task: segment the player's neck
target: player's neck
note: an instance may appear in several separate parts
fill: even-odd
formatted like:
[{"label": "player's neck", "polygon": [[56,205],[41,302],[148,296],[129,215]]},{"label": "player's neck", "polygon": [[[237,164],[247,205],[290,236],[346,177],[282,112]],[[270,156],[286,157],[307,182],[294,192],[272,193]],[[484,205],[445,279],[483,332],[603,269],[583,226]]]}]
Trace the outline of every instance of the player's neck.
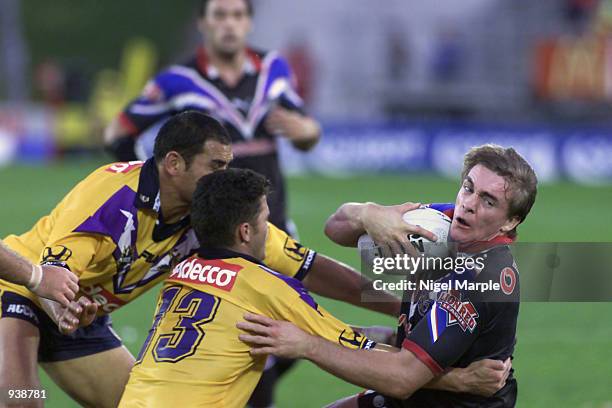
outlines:
[{"label": "player's neck", "polygon": [[170,181],[166,174],[161,170],[159,174],[160,180],[160,211],[163,216],[164,223],[169,224],[177,222],[189,213],[190,209],[190,203],[183,200],[178,191]]},{"label": "player's neck", "polygon": [[231,246],[226,247],[226,250],[227,249],[234,252],[246,255],[253,257],[257,257],[252,252],[250,248],[246,245],[240,244],[236,244]]},{"label": "player's neck", "polygon": [[223,54],[216,51],[207,45],[206,50],[208,57],[208,63],[213,66],[218,70],[220,78],[227,84],[230,86],[235,86],[242,76],[245,62],[247,55],[246,49],[243,49],[232,55]]}]

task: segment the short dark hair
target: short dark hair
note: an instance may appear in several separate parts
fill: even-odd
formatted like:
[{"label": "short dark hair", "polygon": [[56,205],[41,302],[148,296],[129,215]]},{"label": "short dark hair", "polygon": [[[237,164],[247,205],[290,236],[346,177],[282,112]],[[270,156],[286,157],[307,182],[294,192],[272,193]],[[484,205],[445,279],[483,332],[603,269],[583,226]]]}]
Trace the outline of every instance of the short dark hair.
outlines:
[{"label": "short dark hair", "polygon": [[517,152],[512,148],[505,148],[501,146],[493,144],[485,144],[485,145],[474,147],[465,155],[462,176],[462,180],[465,179],[470,170],[475,166],[480,164],[505,179],[506,183],[506,193],[509,199],[508,217],[511,218],[517,217],[520,223],[524,221],[531,209],[535,201],[537,193],[537,178],[533,169],[525,159]]},{"label": "short dark hair", "polygon": [[[199,8],[199,16],[203,18],[206,14],[208,5],[210,1],[211,0],[201,0]],[[247,10],[248,14],[252,17],[254,13],[254,10],[253,5],[251,0],[243,0],[247,6]]]},{"label": "short dark hair", "polygon": [[161,127],[155,141],[154,150],[154,156],[156,163],[160,163],[169,152],[175,151],[181,155],[185,161],[188,168],[195,156],[203,152],[204,144],[209,140],[213,140],[225,145],[231,145],[231,139],[227,131],[223,125],[212,117],[194,110],[180,113],[172,117]]},{"label": "short dark hair", "polygon": [[201,246],[226,247],[234,244],[235,232],[237,226],[245,222],[253,223],[262,210],[260,200],[261,196],[267,196],[271,183],[263,176],[251,170],[245,169],[237,169],[233,168],[214,172],[203,177],[199,180],[193,196],[191,215],[191,223]]}]

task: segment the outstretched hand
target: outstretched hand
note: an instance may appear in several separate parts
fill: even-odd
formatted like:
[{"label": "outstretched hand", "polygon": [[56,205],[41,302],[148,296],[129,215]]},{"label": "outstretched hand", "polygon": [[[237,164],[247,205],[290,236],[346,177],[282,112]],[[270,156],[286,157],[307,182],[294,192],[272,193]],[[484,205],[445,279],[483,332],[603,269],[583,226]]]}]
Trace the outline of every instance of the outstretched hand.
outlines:
[{"label": "outstretched hand", "polygon": [[78,277],[69,270],[60,266],[48,265],[40,266],[42,273],[41,281],[35,286],[30,289],[37,295],[60,303],[62,306],[67,307],[74,298],[79,290]]},{"label": "outstretched hand", "polygon": [[279,321],[263,316],[251,313],[247,313],[243,316],[246,321],[237,323],[236,327],[248,333],[239,335],[240,340],[251,345],[250,354],[254,356],[271,354],[280,357],[295,359],[300,358],[304,358],[308,353],[309,348],[312,346],[312,336],[306,333],[291,323],[286,321]]},{"label": "outstretched hand", "polygon": [[68,306],[63,308],[58,320],[58,325],[59,329],[62,334],[71,334],[79,328],[88,326],[92,323],[96,316],[98,305],[87,298],[83,296],[77,300],[79,301],[71,301]]},{"label": "outstretched hand", "polygon": [[391,206],[384,206],[376,204],[369,204],[363,215],[362,222],[364,228],[366,232],[373,240],[376,245],[381,247],[385,256],[396,254],[406,253],[416,255],[414,246],[409,242],[409,235],[416,234],[421,236],[431,241],[436,241],[437,237],[431,232],[421,227],[407,223],[403,219],[403,213],[420,208],[420,203],[407,202],[403,204]]},{"label": "outstretched hand", "polygon": [[510,356],[505,361],[486,359],[473,362],[463,370],[462,382],[463,382],[467,392],[487,397],[491,396],[504,387],[512,366]]}]

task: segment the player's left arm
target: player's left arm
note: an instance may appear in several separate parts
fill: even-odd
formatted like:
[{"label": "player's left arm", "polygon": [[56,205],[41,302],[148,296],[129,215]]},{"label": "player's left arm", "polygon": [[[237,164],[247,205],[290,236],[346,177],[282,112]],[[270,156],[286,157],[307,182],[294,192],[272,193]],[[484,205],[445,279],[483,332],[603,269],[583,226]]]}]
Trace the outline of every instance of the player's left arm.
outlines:
[{"label": "player's left arm", "polygon": [[313,263],[309,272],[303,280],[304,285],[308,290],[325,297],[341,301],[370,310],[386,314],[394,317],[398,317],[401,306],[401,299],[388,292],[382,291],[376,291],[377,297],[377,301],[362,301],[362,293],[365,291],[374,291],[373,284],[371,280],[363,276],[352,268],[340,262],[320,254],[318,254]]},{"label": "player's left arm", "polygon": [[275,101],[274,105],[268,114],[264,124],[268,132],[284,137],[291,141],[294,147],[300,150],[305,151],[311,150],[319,141],[322,133],[321,126],[317,120],[307,114],[304,109],[304,104],[301,98],[296,91],[296,79],[287,61],[282,58],[278,60],[286,71],[286,87]]},{"label": "player's left arm", "polygon": [[318,121],[311,117],[303,114],[298,111],[288,109],[279,105],[273,108],[268,115],[265,124],[267,130],[271,133],[285,137],[292,142],[293,146],[300,150],[307,151],[312,149],[318,142],[321,136],[321,127]]}]

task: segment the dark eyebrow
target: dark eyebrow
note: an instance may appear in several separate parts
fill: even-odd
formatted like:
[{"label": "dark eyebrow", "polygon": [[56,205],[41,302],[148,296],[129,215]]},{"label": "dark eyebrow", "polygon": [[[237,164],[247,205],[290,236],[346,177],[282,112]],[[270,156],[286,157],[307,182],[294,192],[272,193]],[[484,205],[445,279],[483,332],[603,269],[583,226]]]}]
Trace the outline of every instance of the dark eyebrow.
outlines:
[{"label": "dark eyebrow", "polygon": [[473,181],[469,175],[466,176],[464,181],[466,181],[472,184],[472,185],[474,184]]},{"label": "dark eyebrow", "polygon": [[213,162],[212,163],[218,166],[224,166],[229,165],[230,161],[215,159],[211,161]]}]

